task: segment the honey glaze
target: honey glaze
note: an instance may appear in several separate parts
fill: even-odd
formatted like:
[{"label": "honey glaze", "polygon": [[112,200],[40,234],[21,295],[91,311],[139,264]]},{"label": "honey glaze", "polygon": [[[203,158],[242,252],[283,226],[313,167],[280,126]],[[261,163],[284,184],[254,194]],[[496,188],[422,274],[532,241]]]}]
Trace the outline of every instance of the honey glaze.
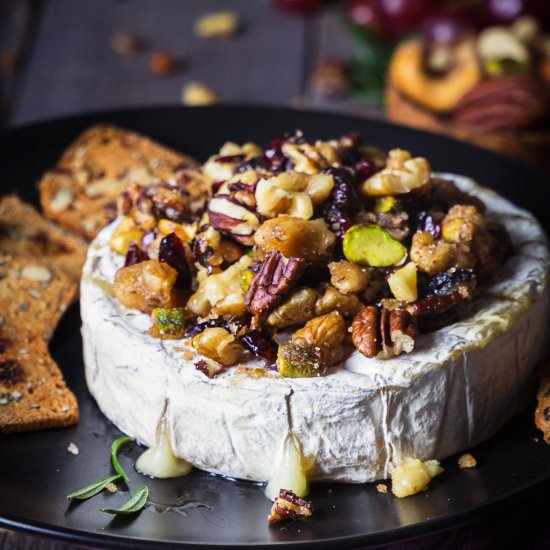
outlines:
[{"label": "honey glaze", "polygon": [[176,457],[172,449],[170,437],[170,430],[167,422],[164,417],[161,421],[157,434],[157,444],[145,451],[138,459],[135,466],[138,472],[154,478],[171,478],[180,477],[188,474],[192,469],[192,465],[183,459]]},{"label": "honey glaze", "polygon": [[273,471],[265,488],[265,494],[268,499],[273,500],[278,497],[281,489],[290,490],[300,497],[305,497],[308,492],[308,487],[306,473],[307,469],[299,441],[290,431],[285,436],[275,458]]}]

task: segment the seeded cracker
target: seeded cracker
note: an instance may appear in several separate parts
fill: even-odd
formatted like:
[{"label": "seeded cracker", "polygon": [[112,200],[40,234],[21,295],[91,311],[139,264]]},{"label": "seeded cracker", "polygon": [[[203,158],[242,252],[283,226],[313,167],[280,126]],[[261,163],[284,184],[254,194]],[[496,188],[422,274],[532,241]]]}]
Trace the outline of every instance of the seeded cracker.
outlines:
[{"label": "seeded cracker", "polygon": [[78,422],[79,416],[77,401],[74,395],[67,387],[57,366],[50,356],[45,342],[35,337],[12,338],[0,337],[0,433],[16,432],[69,426]]},{"label": "seeded cracker", "polygon": [[535,423],[538,429],[542,431],[545,442],[550,444],[550,357],[541,362],[540,371],[540,384],[537,396],[538,404],[535,413]]},{"label": "seeded cracker", "polygon": [[139,134],[107,125],[98,125],[90,128],[81,134],[69,147],[55,166],[45,173],[39,184],[41,203],[46,216],[90,239],[96,236],[99,230],[116,217],[116,201],[128,183],[147,185],[158,179],[169,180],[173,177],[175,171],[185,165],[197,165],[195,160],[163,146]]},{"label": "seeded cracker", "polygon": [[44,259],[46,263],[66,273],[74,283],[79,284],[82,266],[86,258],[87,243],[79,236],[63,229],[45,218],[31,205],[23,201],[15,195],[0,198],[0,254],[10,254],[16,256],[29,256]]},{"label": "seeded cracker", "polygon": [[0,336],[13,336],[19,338],[23,335],[42,338],[46,341],[50,339],[57,323],[75,295],[77,287],[66,274],[34,258],[4,256],[0,256]]}]

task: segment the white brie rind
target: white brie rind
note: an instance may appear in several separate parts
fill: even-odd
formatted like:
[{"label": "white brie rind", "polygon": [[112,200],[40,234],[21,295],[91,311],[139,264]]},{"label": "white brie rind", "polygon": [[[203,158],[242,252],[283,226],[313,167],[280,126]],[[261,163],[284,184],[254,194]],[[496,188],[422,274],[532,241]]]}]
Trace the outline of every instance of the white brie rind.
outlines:
[{"label": "white brie rind", "polygon": [[261,481],[269,480],[280,444],[290,431],[298,440],[309,468],[308,479],[350,482],[367,482],[389,477],[389,471],[405,457],[439,460],[488,439],[533,396],[536,363],[540,356],[547,325],[549,298],[547,281],[549,257],[545,234],[532,215],[489,190],[480,187],[468,178],[445,174],[447,178],[484,201],[491,216],[505,224],[516,250],[463,320],[432,333],[420,336],[412,353],[388,360],[367,359],[356,351],[339,367],[318,378],[289,379],[248,377],[232,368],[209,380],[184,355],[192,350],[181,341],[158,340],[144,333],[151,325],[149,316],[121,306],[107,290],[123,260],[109,249],[109,239],[118,221],[105,228],[90,246],[81,286],[82,331],[87,384],[102,411],[118,428],[149,446],[155,445],[157,426],[166,408],[174,453],[198,468],[231,477]]}]

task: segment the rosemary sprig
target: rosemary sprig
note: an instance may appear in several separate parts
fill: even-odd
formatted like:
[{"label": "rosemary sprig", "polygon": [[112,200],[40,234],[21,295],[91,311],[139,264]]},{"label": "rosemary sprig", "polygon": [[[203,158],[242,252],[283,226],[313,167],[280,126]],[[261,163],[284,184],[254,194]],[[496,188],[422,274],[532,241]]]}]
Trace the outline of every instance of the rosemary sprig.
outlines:
[{"label": "rosemary sprig", "polygon": [[108,484],[117,480],[121,478],[121,474],[115,474],[102,479],[91,484],[83,488],[77,490],[67,495],[68,499],[82,500],[87,499],[97,494],[103,490]]},{"label": "rosemary sprig", "polygon": [[147,501],[149,493],[149,489],[147,485],[142,485],[133,493],[127,502],[117,509],[100,509],[101,512],[112,514],[121,515],[125,515],[135,513],[141,510],[144,506]]},{"label": "rosemary sprig", "polygon": [[112,464],[115,470],[123,479],[127,483],[130,481],[129,478],[123,469],[118,460],[117,455],[119,448],[128,442],[134,442],[135,438],[127,436],[123,436],[113,441],[111,448],[111,454]]}]

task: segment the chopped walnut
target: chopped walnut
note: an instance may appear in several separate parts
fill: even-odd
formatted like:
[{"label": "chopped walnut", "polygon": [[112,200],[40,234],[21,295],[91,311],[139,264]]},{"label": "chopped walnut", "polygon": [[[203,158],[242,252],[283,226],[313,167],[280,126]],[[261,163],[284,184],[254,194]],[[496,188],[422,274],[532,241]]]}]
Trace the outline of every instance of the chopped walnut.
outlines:
[{"label": "chopped walnut", "polygon": [[387,493],[388,491],[388,487],[386,484],[382,483],[378,484],[376,486],[377,491],[381,493]]},{"label": "chopped walnut", "polygon": [[325,221],[321,218],[313,220],[305,220],[288,216],[280,216],[276,218],[265,221],[254,235],[254,240],[258,247],[261,257],[273,251],[279,251],[286,257],[302,258],[308,261],[320,261],[330,258],[337,237],[329,229]]},{"label": "chopped walnut", "polygon": [[358,297],[353,294],[344,294],[331,285],[326,285],[322,294],[316,304],[315,309],[316,315],[323,315],[335,311],[339,312],[343,317],[348,318],[355,316],[361,307],[361,303]]},{"label": "chopped walnut", "polygon": [[243,352],[243,346],[232,334],[223,328],[219,327],[207,328],[193,338],[192,343],[197,352],[225,366],[229,366],[237,363]]},{"label": "chopped walnut", "polygon": [[285,258],[279,251],[273,251],[268,254],[250,283],[250,286],[245,297],[245,304],[248,310],[255,315],[259,315],[273,308],[297,281],[305,269],[307,264],[302,258]]},{"label": "chopped walnut", "polygon": [[355,263],[344,260],[336,262],[331,262],[328,266],[331,276],[331,284],[337,289],[344,294],[362,292],[367,288],[369,281],[369,273],[367,269]]},{"label": "chopped walnut", "polygon": [[195,22],[194,29],[194,34],[200,38],[219,38],[232,36],[238,31],[239,25],[239,18],[234,12],[228,11],[221,11],[217,12],[206,13]]},{"label": "chopped walnut", "polygon": [[116,493],[117,491],[117,487],[114,483],[110,482],[105,487],[106,490],[110,493]]},{"label": "chopped walnut", "polygon": [[318,292],[310,288],[301,288],[296,290],[282,303],[273,310],[268,316],[266,320],[268,325],[278,328],[282,328],[306,322],[315,316],[315,305],[319,298]]},{"label": "chopped walnut", "polygon": [[393,238],[399,241],[403,241],[408,237],[410,232],[409,223],[409,217],[407,213],[403,211],[401,212],[380,212],[376,213],[372,212],[368,212],[361,217],[361,221],[362,223],[378,225],[388,232]]},{"label": "chopped walnut", "polygon": [[346,334],[346,325],[341,315],[334,310],[333,312],[311,319],[300,329],[295,332],[292,336],[292,341],[297,342],[304,342],[308,345],[317,347],[320,351],[320,358],[322,363],[327,366],[332,366],[342,361],[344,354],[344,350],[343,345]]},{"label": "chopped walnut", "polygon": [[72,454],[74,455],[78,455],[79,453],[79,449],[72,441],[67,448],[67,451]]},{"label": "chopped walnut", "polygon": [[295,520],[299,520],[311,517],[313,513],[313,508],[310,502],[304,499],[299,497],[291,491],[283,489],[280,489],[279,495],[275,500],[267,520],[271,523],[282,521]]}]

